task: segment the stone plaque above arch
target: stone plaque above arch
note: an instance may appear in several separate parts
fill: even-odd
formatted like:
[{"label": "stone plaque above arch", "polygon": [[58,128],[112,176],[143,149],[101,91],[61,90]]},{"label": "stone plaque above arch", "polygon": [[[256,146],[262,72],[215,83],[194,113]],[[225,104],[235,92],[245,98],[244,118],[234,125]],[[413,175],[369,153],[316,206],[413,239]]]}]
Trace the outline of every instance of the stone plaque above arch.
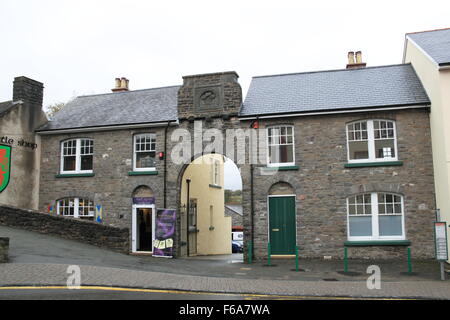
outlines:
[{"label": "stone plaque above arch", "polygon": [[215,85],[213,86],[203,86],[194,88],[194,103],[195,109],[194,107],[195,112],[221,111],[223,110],[223,89],[222,85]]}]

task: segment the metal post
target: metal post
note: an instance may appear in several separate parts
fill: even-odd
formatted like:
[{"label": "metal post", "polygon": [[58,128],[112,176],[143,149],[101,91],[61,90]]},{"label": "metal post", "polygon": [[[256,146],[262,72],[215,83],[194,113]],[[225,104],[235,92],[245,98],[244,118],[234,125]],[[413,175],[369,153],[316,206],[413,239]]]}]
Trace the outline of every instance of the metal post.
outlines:
[{"label": "metal post", "polygon": [[271,246],[269,241],[268,246],[268,266],[271,266]]},{"label": "metal post", "polygon": [[348,251],[347,247],[344,247],[344,272],[348,272],[348,253],[347,249]]},{"label": "metal post", "polygon": [[408,273],[411,274],[412,272],[411,256],[411,250],[408,246],[407,251],[407,257],[408,269]]},{"label": "metal post", "polygon": [[297,245],[295,249],[296,255],[296,272],[300,271],[299,270],[299,250]]},{"label": "metal post", "polygon": [[251,264],[252,264],[252,249],[253,243],[251,242],[249,242],[248,249],[248,263]]},{"label": "metal post", "polygon": [[446,280],[445,272],[445,268],[444,263],[442,260],[440,263],[441,279],[442,281]]}]

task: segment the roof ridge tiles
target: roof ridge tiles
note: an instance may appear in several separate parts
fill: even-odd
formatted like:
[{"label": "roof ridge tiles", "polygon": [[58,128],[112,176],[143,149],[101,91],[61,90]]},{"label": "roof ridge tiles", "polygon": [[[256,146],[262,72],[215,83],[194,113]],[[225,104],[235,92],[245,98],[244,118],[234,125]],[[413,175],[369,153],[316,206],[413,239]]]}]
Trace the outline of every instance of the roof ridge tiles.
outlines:
[{"label": "roof ridge tiles", "polygon": [[162,89],[170,88],[181,87],[181,85],[173,85],[169,86],[157,87],[153,88],[141,89],[127,91],[117,92],[103,93],[87,95],[82,95],[75,97],[78,98],[91,97],[100,96],[113,95],[126,94],[130,94],[130,93],[146,91]]},{"label": "roof ridge tiles", "polygon": [[317,73],[338,72],[345,72],[358,71],[370,69],[375,69],[393,67],[412,65],[409,63],[401,63],[399,64],[386,65],[378,66],[374,66],[361,68],[353,69],[332,69],[326,70],[310,71],[302,72],[288,73],[278,74],[268,75],[254,76],[251,78],[260,78],[271,77],[286,76],[295,75],[312,74]]}]

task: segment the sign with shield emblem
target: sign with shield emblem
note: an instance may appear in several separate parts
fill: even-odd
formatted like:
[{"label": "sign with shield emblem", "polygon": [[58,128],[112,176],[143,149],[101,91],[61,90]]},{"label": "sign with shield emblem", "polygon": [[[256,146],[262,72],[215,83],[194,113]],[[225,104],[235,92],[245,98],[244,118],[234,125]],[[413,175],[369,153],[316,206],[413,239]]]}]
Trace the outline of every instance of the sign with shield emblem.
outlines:
[{"label": "sign with shield emblem", "polygon": [[5,145],[0,145],[0,193],[4,190],[5,190],[8,185],[10,180],[11,160],[11,153],[12,149],[11,146]]}]

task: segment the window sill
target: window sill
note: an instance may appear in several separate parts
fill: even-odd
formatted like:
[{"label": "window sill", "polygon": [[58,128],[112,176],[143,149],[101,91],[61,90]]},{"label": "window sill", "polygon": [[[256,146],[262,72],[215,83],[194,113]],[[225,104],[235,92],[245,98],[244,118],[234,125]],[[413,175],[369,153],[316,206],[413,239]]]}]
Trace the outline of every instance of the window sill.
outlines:
[{"label": "window sill", "polygon": [[268,167],[264,167],[263,170],[268,170],[268,171],[272,170],[281,171],[297,171],[299,170],[299,166],[295,165],[290,165],[292,166],[280,166]]},{"label": "window sill", "polygon": [[347,163],[343,166],[346,168],[352,168],[369,167],[388,166],[401,166],[403,165],[403,161],[385,161],[381,162],[374,162],[354,163]]},{"label": "window sill", "polygon": [[211,188],[222,189],[222,187],[217,185],[211,184],[209,184],[210,189]]},{"label": "window sill", "polygon": [[158,175],[158,171],[154,170],[155,171],[132,171],[128,172],[128,175],[131,176],[149,175]]},{"label": "window sill", "polygon": [[348,247],[355,246],[409,246],[411,245],[411,241],[407,240],[374,240],[370,241],[346,241],[344,242],[344,246]]},{"label": "window sill", "polygon": [[58,174],[54,177],[59,178],[67,178],[84,177],[93,177],[96,175],[93,173],[75,173],[73,174]]}]

